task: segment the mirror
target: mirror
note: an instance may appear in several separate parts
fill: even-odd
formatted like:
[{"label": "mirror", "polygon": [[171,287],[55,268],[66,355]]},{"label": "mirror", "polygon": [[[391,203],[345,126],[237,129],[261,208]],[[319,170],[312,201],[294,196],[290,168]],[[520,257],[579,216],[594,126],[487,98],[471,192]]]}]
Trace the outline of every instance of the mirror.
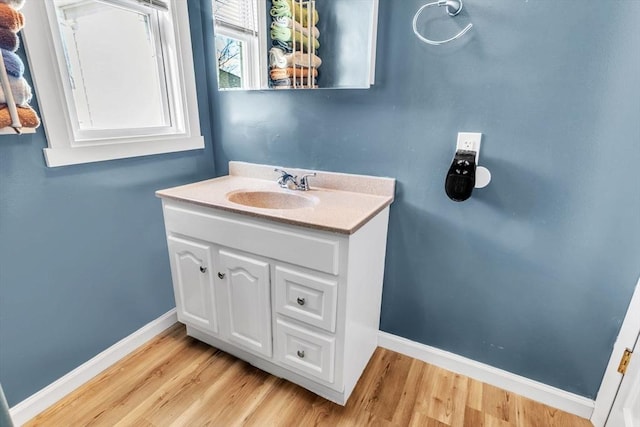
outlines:
[{"label": "mirror", "polygon": [[213,6],[214,31],[219,90],[311,89],[320,88],[369,88],[374,80],[378,0],[212,0]]}]

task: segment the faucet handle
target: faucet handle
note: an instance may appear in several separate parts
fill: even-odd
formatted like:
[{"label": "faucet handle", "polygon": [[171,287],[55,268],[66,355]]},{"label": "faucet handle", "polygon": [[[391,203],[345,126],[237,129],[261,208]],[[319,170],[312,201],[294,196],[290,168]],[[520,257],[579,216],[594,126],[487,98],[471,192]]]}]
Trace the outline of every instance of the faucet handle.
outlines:
[{"label": "faucet handle", "polygon": [[310,190],[310,187],[308,181],[308,177],[314,177],[318,174],[314,173],[306,174],[301,177],[299,187],[300,190],[305,191]]},{"label": "faucet handle", "polygon": [[282,175],[278,178],[278,182],[280,183],[284,183],[287,180],[291,178],[295,179],[296,177],[290,174],[286,171],[278,168],[275,168],[274,171],[279,173]]},{"label": "faucet handle", "polygon": [[297,177],[298,176],[294,176],[283,170],[275,167],[274,171],[278,172],[282,175],[277,179],[278,186],[279,184],[282,188],[297,189],[298,185],[296,181]]},{"label": "faucet handle", "polygon": [[292,175],[288,173],[288,172],[284,170],[279,168],[275,168],[274,171],[279,173],[281,174],[281,178],[283,177],[292,176]]}]

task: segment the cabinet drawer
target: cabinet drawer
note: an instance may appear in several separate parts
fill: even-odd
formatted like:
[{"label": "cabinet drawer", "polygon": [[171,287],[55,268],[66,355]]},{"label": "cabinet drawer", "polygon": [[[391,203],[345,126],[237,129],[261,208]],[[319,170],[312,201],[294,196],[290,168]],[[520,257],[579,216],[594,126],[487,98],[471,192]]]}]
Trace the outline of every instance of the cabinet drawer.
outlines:
[{"label": "cabinet drawer", "polygon": [[165,225],[167,232],[190,236],[224,246],[302,266],[335,275],[339,273],[339,241],[328,235],[290,226],[286,227],[237,214],[233,214],[199,206],[163,200]]},{"label": "cabinet drawer", "polygon": [[276,358],[277,362],[292,368],[302,375],[315,379],[319,379],[329,383],[334,383],[335,347],[335,337],[329,336],[314,332],[277,318],[276,323]]},{"label": "cabinet drawer", "polygon": [[326,330],[330,332],[335,332],[336,322],[337,289],[337,282],[333,280],[327,280],[318,276],[276,265],[275,272],[275,301],[276,311],[279,313]]}]

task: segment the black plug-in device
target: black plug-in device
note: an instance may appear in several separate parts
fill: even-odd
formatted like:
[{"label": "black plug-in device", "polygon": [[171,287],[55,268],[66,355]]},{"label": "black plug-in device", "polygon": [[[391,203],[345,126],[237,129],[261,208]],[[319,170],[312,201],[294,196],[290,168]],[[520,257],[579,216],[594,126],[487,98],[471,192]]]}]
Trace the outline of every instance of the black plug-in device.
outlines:
[{"label": "black plug-in device", "polygon": [[447,173],[445,184],[445,190],[447,195],[451,200],[459,202],[467,200],[471,195],[475,185],[476,165],[476,151],[458,150],[455,154],[452,164]]}]

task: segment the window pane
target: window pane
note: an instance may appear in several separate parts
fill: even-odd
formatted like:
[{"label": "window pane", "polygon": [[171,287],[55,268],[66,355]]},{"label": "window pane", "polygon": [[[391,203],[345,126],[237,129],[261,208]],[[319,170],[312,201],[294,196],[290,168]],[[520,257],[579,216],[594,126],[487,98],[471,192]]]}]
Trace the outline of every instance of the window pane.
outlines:
[{"label": "window pane", "polygon": [[258,33],[258,25],[256,0],[213,0],[213,13],[216,20],[219,24],[230,26],[251,33]]},{"label": "window pane", "polygon": [[216,35],[216,54],[218,65],[218,80],[219,88],[223,89],[232,88],[241,88],[243,81],[243,41],[223,35]]},{"label": "window pane", "polygon": [[95,0],[54,0],[73,94],[73,99],[79,122],[79,130],[123,129],[167,126],[171,125],[168,109],[166,80],[163,71],[161,52],[157,47],[153,29],[153,17],[157,12],[150,9],[148,13],[116,6]]}]

